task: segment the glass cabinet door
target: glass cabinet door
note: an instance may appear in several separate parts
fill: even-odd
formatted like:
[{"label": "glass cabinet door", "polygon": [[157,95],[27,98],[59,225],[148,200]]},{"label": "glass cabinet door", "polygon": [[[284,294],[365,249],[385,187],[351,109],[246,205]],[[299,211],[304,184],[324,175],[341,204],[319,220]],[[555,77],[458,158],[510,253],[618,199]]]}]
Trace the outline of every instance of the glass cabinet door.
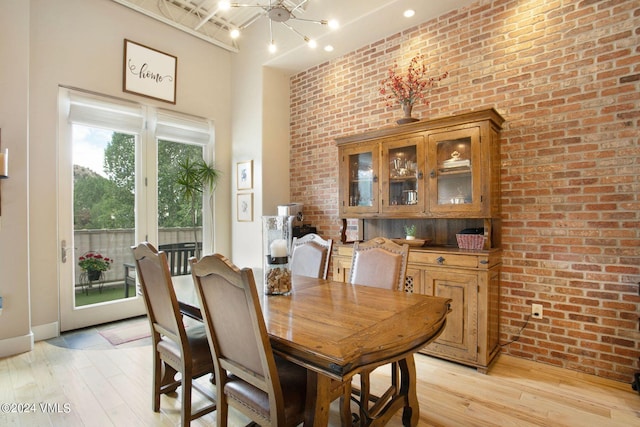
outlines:
[{"label": "glass cabinet door", "polygon": [[430,194],[430,211],[435,212],[452,212],[459,211],[467,213],[481,210],[481,181],[479,135],[479,127],[440,133],[430,135],[428,156],[429,166]]},{"label": "glass cabinet door", "polygon": [[363,213],[378,212],[378,160],[379,156],[377,144],[367,144],[360,146],[351,148],[344,150],[341,162],[343,180],[347,181],[342,183],[342,209],[343,213]]},{"label": "glass cabinet door", "polygon": [[423,186],[424,157],[423,152],[423,136],[396,140],[382,143],[382,210],[386,212],[421,212],[424,207],[425,192]]}]

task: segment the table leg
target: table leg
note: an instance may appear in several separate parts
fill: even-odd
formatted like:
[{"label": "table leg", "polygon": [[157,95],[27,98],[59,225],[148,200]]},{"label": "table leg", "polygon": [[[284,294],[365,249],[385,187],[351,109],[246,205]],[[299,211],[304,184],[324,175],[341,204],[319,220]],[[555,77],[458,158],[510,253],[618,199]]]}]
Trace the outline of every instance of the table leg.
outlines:
[{"label": "table leg", "polygon": [[311,370],[307,370],[307,382],[306,409],[304,427],[319,426],[323,427],[328,425],[330,405],[330,395],[331,379],[324,375],[319,374]]},{"label": "table leg", "polygon": [[414,427],[418,425],[420,413],[417,392],[416,368],[413,353],[398,362],[401,378],[401,389],[400,394],[405,395],[407,400],[403,412],[403,426],[409,426]]}]

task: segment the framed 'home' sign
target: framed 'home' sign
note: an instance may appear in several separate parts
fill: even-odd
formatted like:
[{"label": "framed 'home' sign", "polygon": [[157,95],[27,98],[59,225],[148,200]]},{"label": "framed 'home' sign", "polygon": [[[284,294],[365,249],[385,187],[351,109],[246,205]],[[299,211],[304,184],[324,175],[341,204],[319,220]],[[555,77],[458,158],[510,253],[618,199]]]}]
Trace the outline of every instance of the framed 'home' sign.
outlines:
[{"label": "framed 'home' sign", "polygon": [[174,104],[176,103],[177,57],[137,43],[129,40],[124,39],[124,60],[123,91],[156,99]]}]

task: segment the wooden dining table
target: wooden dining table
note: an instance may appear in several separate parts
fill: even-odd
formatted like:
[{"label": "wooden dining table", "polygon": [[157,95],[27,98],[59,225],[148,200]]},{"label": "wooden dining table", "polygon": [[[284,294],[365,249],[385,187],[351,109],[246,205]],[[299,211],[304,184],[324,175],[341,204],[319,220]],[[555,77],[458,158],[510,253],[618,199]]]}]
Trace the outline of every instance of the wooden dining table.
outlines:
[{"label": "wooden dining table", "polygon": [[[417,395],[414,353],[436,338],[444,329],[449,308],[450,299],[409,293],[300,276],[293,276],[290,295],[266,296],[261,292],[261,305],[272,348],[279,355],[306,368],[308,373],[307,403],[304,426],[328,426],[332,380],[344,382],[365,369],[369,370],[393,362],[398,362],[401,383],[397,391],[398,396],[388,409],[390,414],[383,414],[370,425],[383,425],[398,409],[403,408],[403,426],[417,426],[419,417],[419,405]],[[190,276],[174,277],[177,298],[184,314],[194,318],[201,318],[194,286]]]}]

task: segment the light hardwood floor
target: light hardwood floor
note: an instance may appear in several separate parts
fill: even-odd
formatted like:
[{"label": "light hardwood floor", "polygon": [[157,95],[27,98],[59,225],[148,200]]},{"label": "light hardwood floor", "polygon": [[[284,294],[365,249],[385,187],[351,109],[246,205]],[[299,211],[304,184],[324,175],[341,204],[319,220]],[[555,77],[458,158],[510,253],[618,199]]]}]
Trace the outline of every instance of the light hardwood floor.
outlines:
[{"label": "light hardwood floor", "polygon": [[[175,426],[179,420],[179,395],[162,397],[160,414],[151,410],[151,351],[149,339],[141,340],[114,347],[109,344],[93,328],[46,342],[38,342],[32,352],[0,359],[0,426]],[[640,395],[628,385],[503,355],[485,376],[470,368],[417,354],[418,391],[420,403],[420,426],[640,426]],[[192,426],[215,426],[215,412],[193,422]],[[388,378],[386,369],[378,369],[371,378],[374,384],[380,384]],[[243,426],[248,421],[235,412],[229,426]],[[340,425],[334,403],[331,425]],[[402,426],[398,415],[389,425]]]}]

